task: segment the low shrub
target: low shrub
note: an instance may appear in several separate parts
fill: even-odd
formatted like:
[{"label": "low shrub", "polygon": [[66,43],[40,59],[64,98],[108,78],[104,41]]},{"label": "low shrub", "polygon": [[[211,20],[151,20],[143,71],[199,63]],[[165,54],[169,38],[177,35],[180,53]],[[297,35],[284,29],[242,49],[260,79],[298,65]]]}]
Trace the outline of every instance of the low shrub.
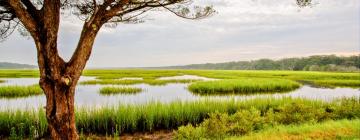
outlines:
[{"label": "low shrub", "polygon": [[[230,115],[227,113],[222,113],[216,112],[209,115],[210,117],[206,119],[200,124],[195,127],[191,125],[183,126],[179,127],[175,134],[175,138],[180,139],[189,139],[194,137],[198,137],[212,139],[223,139],[230,136],[241,136],[256,132],[279,125],[297,125],[305,123],[316,123],[328,120],[351,119],[355,119],[360,118],[360,104],[359,99],[342,99],[342,102],[325,104],[320,106],[303,102],[290,102],[277,106],[269,107],[265,110],[255,107],[240,109],[234,114]],[[195,132],[201,130],[201,133]]]}]

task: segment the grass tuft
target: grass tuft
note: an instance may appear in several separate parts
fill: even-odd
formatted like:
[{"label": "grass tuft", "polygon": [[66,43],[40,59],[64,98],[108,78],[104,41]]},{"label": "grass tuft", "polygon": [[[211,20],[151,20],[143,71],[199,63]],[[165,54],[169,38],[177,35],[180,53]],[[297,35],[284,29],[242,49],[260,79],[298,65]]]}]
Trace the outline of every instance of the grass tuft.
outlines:
[{"label": "grass tuft", "polygon": [[143,90],[142,88],[130,87],[117,87],[111,86],[113,87],[102,87],[99,92],[101,93],[99,94],[106,95],[121,94],[134,94],[142,92]]},{"label": "grass tuft", "polygon": [[300,84],[294,81],[283,79],[276,79],[270,78],[266,79],[262,78],[263,79],[257,78],[252,78],[250,79],[231,79],[212,81],[207,81],[197,82],[192,84],[187,88],[191,91],[195,93],[202,94],[212,94],[233,93],[245,94],[248,93],[260,93],[267,92],[265,93],[278,92],[283,92],[290,91],[296,89],[300,87]]},{"label": "grass tuft", "polygon": [[43,93],[42,89],[37,85],[33,85],[29,86],[0,86],[0,98],[8,98],[25,97],[30,96],[39,95]]}]

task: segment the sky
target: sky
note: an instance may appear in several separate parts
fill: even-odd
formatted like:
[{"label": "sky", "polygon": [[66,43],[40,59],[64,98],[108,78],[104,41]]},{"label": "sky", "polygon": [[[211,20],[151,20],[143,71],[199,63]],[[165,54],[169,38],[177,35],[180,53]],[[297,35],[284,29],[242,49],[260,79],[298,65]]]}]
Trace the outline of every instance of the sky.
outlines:
[{"label": "sky", "polygon": [[[120,24],[115,28],[102,28],[96,39],[91,57],[88,63],[87,67],[146,67],[225,62],[232,61],[254,60],[262,58],[279,59],[281,58],[331,54],[342,55],[360,54],[360,0],[313,0],[315,5],[305,8],[300,8],[296,6],[295,0],[197,0],[194,4],[207,5],[212,5],[217,12],[214,16],[201,20],[189,20],[178,17],[169,12],[155,11],[147,13],[145,23],[137,24]],[[15,33],[9,38],[0,44],[0,62],[12,62],[37,65],[36,50],[32,40]],[[58,45],[60,54],[66,61],[72,55],[78,40],[82,25],[82,21],[70,16],[63,16],[61,21]]]}]

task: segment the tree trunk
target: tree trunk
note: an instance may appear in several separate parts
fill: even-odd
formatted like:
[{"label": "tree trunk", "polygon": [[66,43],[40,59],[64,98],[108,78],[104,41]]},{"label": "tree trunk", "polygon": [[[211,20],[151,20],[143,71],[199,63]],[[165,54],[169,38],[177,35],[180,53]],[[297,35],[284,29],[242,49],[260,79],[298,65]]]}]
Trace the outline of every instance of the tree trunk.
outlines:
[{"label": "tree trunk", "polygon": [[[75,121],[74,104],[74,99],[76,83],[69,83],[69,85],[63,84],[70,81],[63,80],[57,81],[47,77],[42,77],[40,81],[40,85],[45,93],[46,97],[46,117],[48,124],[48,129],[52,139],[57,140],[59,139],[64,140],[71,140],[78,139],[78,135],[76,129]],[[74,81],[78,81],[77,77]]]},{"label": "tree trunk", "polygon": [[40,84],[44,91],[46,95],[47,100],[46,107],[46,116],[48,123],[48,129],[51,135],[51,138],[55,140],[73,140],[78,139],[78,136],[75,123],[74,104],[75,85],[73,83],[69,86],[64,85],[62,82],[52,81],[48,79],[42,79]]},{"label": "tree trunk", "polygon": [[[74,140],[78,139],[78,136],[75,123],[74,102],[75,89],[77,82],[80,77],[83,68],[75,69],[71,69],[67,67],[68,64],[58,55],[57,48],[56,39],[52,40],[54,41],[43,43],[37,42],[37,48],[43,48],[38,50],[38,61],[40,73],[40,81],[39,83],[44,92],[46,96],[46,116],[48,124],[48,130],[51,136],[51,139],[58,140]],[[48,41],[52,39],[47,39]]]}]

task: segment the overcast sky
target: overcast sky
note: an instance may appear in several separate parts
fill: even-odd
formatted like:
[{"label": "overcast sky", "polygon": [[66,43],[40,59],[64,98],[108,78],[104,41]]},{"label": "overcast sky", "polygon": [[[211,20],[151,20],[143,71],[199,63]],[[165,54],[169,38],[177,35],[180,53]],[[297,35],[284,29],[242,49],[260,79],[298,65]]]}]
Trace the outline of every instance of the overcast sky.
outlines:
[{"label": "overcast sky", "polygon": [[[146,22],[141,24],[122,24],[114,29],[106,28],[102,29],[96,40],[93,52],[87,67],[134,67],[157,66],[178,65],[200,63],[211,63],[231,61],[250,60],[262,58],[271,58],[298,57],[319,54],[328,54],[349,55],[359,53],[360,49],[360,0],[317,0],[317,4],[310,8],[301,9],[297,7],[294,0],[203,0],[199,3],[213,5],[218,13],[210,18],[198,21],[185,20],[166,12],[156,12],[148,13]],[[24,38],[16,33],[4,42],[0,42],[0,62],[15,62],[29,64],[36,64],[36,54],[34,44],[31,39]],[[69,59],[77,43],[82,24],[79,20],[66,17],[61,23],[59,50],[64,59]]]}]

